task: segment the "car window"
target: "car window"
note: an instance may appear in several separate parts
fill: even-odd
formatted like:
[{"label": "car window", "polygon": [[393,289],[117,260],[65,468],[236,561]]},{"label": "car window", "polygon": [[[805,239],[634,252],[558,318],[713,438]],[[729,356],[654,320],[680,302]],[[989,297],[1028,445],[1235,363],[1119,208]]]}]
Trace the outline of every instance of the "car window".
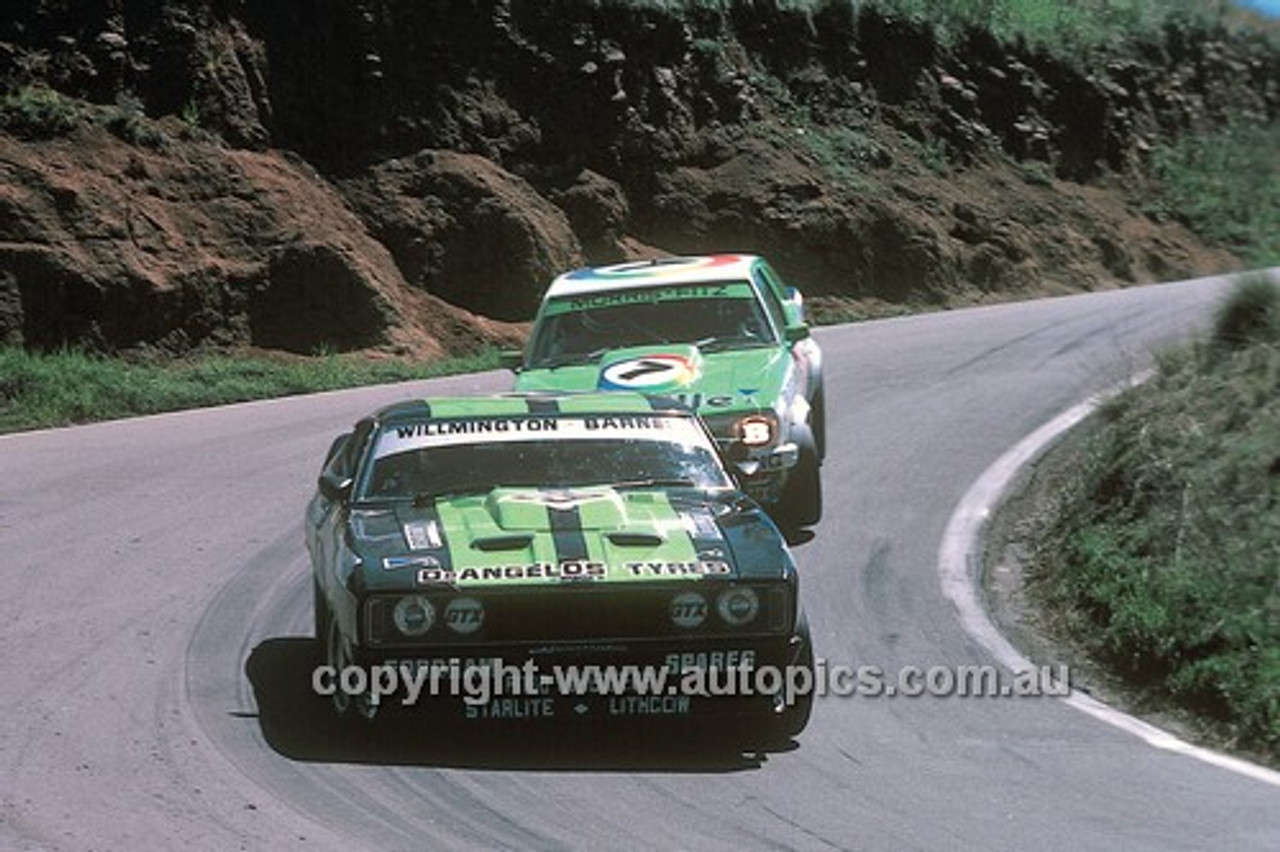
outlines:
[{"label": "car window", "polygon": [[[568,487],[629,483],[686,481],[695,486],[709,488],[729,487],[731,483],[707,433],[694,419],[669,415],[641,416],[573,416],[547,420],[535,418],[464,418],[385,426],[371,446],[372,461],[358,486],[359,499],[395,499],[454,491],[486,491],[497,486]],[[560,437],[525,438],[537,423],[537,431],[555,431]]]},{"label": "car window", "polygon": [[768,320],[752,289],[744,284],[742,291],[746,297],[681,298],[677,300],[619,302],[576,309],[564,309],[552,304],[537,324],[530,356],[531,367],[555,366],[585,356],[596,357],[605,350],[656,344],[699,344],[710,350],[759,345],[774,345],[777,340],[775,325]]},{"label": "car window", "polygon": [[778,295],[782,291],[780,283],[773,272],[765,264],[760,264],[754,269],[761,294],[770,316],[778,329],[783,329],[788,324],[785,311]]},{"label": "car window", "polygon": [[599,441],[580,440],[572,441],[531,441],[496,444],[473,444],[414,449],[378,458],[362,492],[365,499],[400,499],[422,494],[486,491],[499,486],[548,488],[654,482],[673,484],[686,480],[693,486],[708,488],[728,487],[729,483],[715,455],[705,447],[684,447],[673,443],[638,440],[612,441],[604,448]]},{"label": "car window", "polygon": [[365,446],[373,428],[373,423],[369,420],[362,420],[355,428],[345,441],[339,450],[329,460],[325,467],[323,473],[336,479],[351,479],[355,477],[357,468]]}]

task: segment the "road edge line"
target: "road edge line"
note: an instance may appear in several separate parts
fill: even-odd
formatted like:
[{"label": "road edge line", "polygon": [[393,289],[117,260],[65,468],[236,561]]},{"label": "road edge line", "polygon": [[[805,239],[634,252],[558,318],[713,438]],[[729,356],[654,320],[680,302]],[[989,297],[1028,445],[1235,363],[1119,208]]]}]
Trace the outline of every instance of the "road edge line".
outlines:
[{"label": "road edge line", "polygon": [[[1026,466],[1044,454],[1065,433],[1094,413],[1105,401],[1151,377],[1150,370],[1112,389],[1094,395],[1057,415],[1014,445],[995,461],[972,484],[951,513],[938,553],[938,570],[944,595],[953,603],[965,632],[993,655],[1000,664],[1015,672],[1032,670],[1035,666],[1003,635],[990,618],[979,591],[982,568],[982,544],[987,523],[1004,500]],[[1139,737],[1154,748],[1178,753],[1280,788],[1280,772],[1190,743],[1161,728],[1116,709],[1085,694],[1074,691],[1060,700],[1095,719]]]}]

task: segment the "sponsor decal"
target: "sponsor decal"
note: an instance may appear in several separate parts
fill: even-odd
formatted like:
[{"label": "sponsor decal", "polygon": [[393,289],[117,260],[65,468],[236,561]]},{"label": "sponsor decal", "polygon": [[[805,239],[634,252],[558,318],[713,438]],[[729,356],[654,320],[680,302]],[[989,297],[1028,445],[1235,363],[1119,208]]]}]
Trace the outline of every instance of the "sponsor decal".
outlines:
[{"label": "sponsor decal", "polygon": [[695,410],[704,407],[717,408],[733,406],[735,401],[732,395],[723,394],[705,395],[700,392],[692,393],[680,392],[672,395],[684,405]]},{"label": "sponsor decal", "polygon": [[674,353],[647,355],[614,363],[602,370],[598,385],[600,390],[623,390],[652,391],[688,385],[697,378],[697,368],[692,359],[687,356]]},{"label": "sponsor decal", "polygon": [[608,499],[613,496],[613,492],[579,490],[581,491],[551,491],[522,491],[503,494],[500,500],[504,503],[525,503],[542,506],[554,509],[566,509],[578,506],[584,503],[604,499]]},{"label": "sponsor decal", "polygon": [[666,669],[671,673],[679,674],[691,671],[701,671],[712,670],[721,671],[737,668],[754,668],[756,661],[756,652],[751,649],[727,649],[710,651],[690,651],[668,654],[664,661]]},{"label": "sponsor decal", "polygon": [[412,521],[404,525],[404,532],[407,543],[411,550],[438,549],[443,545],[438,523],[434,520],[429,521]]},{"label": "sponsor decal", "polygon": [[555,700],[548,697],[506,697],[493,699],[482,705],[465,705],[464,712],[465,718],[469,720],[514,719],[544,718],[555,716]]},{"label": "sponsor decal", "polygon": [[555,431],[558,427],[558,419],[551,417],[506,417],[489,419],[464,419],[434,420],[394,427],[396,434],[402,439],[418,437],[464,434],[487,434],[513,432],[540,432]]},{"label": "sponsor decal", "polygon": [[537,418],[518,417],[485,419],[431,420],[387,428],[379,435],[374,456],[379,459],[402,452],[433,447],[542,440],[552,441],[582,439],[633,439],[660,440],[689,444],[701,441],[701,433],[694,421],[687,417],[639,414],[611,413],[598,415],[580,415]]},{"label": "sponsor decal", "polygon": [[752,294],[748,285],[720,284],[684,285],[665,287],[653,287],[631,290],[616,290],[557,299],[548,306],[547,314],[556,314],[633,304],[641,304],[694,299],[710,299],[749,298]]},{"label": "sponsor decal", "polygon": [[382,563],[384,570],[393,570],[414,567],[426,570],[438,570],[441,565],[440,561],[433,556],[427,555],[417,556],[400,556],[384,558]]},{"label": "sponsor decal", "polygon": [[444,624],[455,632],[464,635],[468,635],[477,632],[483,624],[484,618],[484,610],[482,604],[474,598],[466,597],[459,597],[451,600],[444,610]]},{"label": "sponsor decal", "polygon": [[697,561],[668,562],[654,561],[640,561],[624,563],[624,569],[632,576],[684,576],[727,575],[733,572],[726,560],[699,560]]},{"label": "sponsor decal", "polygon": [[660,715],[688,715],[691,707],[691,698],[686,695],[626,695],[622,696],[610,696],[607,703],[608,714],[615,716]]},{"label": "sponsor decal", "polygon": [[718,255],[676,259],[664,259],[654,262],[645,261],[621,263],[610,266],[580,269],[568,275],[571,280],[599,278],[614,279],[648,278],[686,275],[695,270],[705,270],[734,265],[741,262],[741,257],[733,254]]},{"label": "sponsor decal", "polygon": [[419,585],[446,584],[472,582],[540,579],[551,579],[579,581],[588,581],[602,579],[607,575],[607,568],[604,562],[584,560],[566,560],[557,564],[546,562],[448,569],[441,567],[424,567],[418,572],[417,581]]},{"label": "sponsor decal", "polygon": [[670,616],[673,624],[682,628],[696,628],[705,622],[708,612],[708,604],[704,597],[696,592],[684,592],[673,598],[670,605]]}]

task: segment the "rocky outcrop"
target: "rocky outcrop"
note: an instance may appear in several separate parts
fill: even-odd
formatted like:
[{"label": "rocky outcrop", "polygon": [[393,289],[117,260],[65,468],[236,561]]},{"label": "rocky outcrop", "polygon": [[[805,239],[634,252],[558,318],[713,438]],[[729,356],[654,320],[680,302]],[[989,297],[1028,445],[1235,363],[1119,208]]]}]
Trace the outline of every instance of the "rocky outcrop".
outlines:
[{"label": "rocky outcrop", "polygon": [[532,315],[546,285],[556,273],[583,263],[581,248],[564,212],[521,179],[481,156],[429,149],[409,158],[386,161],[340,184],[346,196],[380,242],[387,246],[408,283],[479,314],[511,320],[524,320]]},{"label": "rocky outcrop", "polygon": [[1081,67],[1040,47],[1002,43],[980,30],[944,38],[880,3],[670,5],[532,0],[359,0],[317,3],[312,0],[33,0],[0,24],[0,172],[0,340],[41,347],[75,344],[104,349],[248,344],[299,351],[368,349],[426,355],[516,336],[550,276],[569,266],[668,251],[756,250],[812,294],[880,302],[945,305],[1229,270],[1236,261],[1175,223],[1146,217],[1132,194],[1154,146],[1176,134],[1212,128],[1232,116],[1265,122],[1280,112],[1280,55],[1264,37],[1174,18],[1152,43],[1114,46]]},{"label": "rocky outcrop", "polygon": [[[169,141],[156,150],[127,144],[101,128],[85,127],[66,137],[31,146],[0,135],[0,332],[0,338],[34,348],[80,345],[109,350],[147,345],[177,352],[203,346],[254,346],[303,353],[375,349],[427,356],[515,338],[515,331],[409,289],[386,248],[372,237],[335,191],[310,168],[283,156],[228,149],[210,143]],[[404,317],[432,317],[422,327]]]}]

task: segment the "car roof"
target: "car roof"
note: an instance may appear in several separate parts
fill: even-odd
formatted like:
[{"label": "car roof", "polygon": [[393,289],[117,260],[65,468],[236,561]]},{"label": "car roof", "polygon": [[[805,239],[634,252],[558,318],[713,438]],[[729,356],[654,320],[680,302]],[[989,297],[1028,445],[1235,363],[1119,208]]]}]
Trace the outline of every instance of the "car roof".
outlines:
[{"label": "car roof", "polygon": [[628,289],[717,282],[750,280],[752,268],[760,261],[759,256],[751,254],[712,254],[714,255],[672,257],[583,268],[562,274],[553,281],[545,295],[546,299]]},{"label": "car roof", "polygon": [[403,401],[384,407],[377,412],[376,418],[383,422],[419,421],[436,418],[465,418],[478,417],[582,415],[673,414],[693,417],[694,412],[678,400],[670,397],[616,391],[594,392],[515,392],[482,396],[448,397],[433,397]]}]

